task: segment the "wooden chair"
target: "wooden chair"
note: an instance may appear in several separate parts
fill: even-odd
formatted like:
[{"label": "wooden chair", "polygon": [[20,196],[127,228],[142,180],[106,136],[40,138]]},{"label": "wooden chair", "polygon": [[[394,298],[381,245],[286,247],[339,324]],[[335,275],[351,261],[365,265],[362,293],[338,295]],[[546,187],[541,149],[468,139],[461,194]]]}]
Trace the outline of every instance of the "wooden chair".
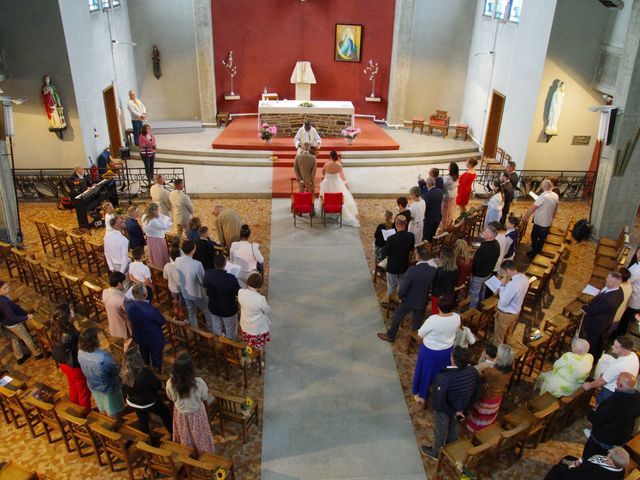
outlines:
[{"label": "wooden chair", "polygon": [[235,472],[233,467],[233,463],[230,459],[217,455],[209,453],[203,453],[198,460],[187,456],[180,456],[179,459],[183,464],[187,479],[192,480],[210,480],[216,478],[216,473],[222,469],[230,480],[235,480]]},{"label": "wooden chair", "polygon": [[24,266],[28,271],[28,275],[34,288],[38,294],[45,296],[47,287],[46,281],[44,275],[43,267],[41,263],[28,256],[24,256]]},{"label": "wooden chair", "polygon": [[168,281],[163,278],[163,270],[153,265],[148,265],[151,272],[151,280],[152,280],[155,303],[162,305],[166,305],[169,309],[173,307],[173,298],[168,286]]},{"label": "wooden chair", "polygon": [[0,241],[0,256],[3,260],[7,268],[10,279],[11,278],[19,277],[19,265],[16,260],[12,253],[12,245]]},{"label": "wooden chair", "polygon": [[[68,401],[63,401],[57,404],[45,402],[32,396],[28,396],[25,401],[35,408],[49,443],[52,444],[56,441],[63,440],[67,453],[72,451],[71,443],[73,439],[69,428],[67,424],[62,422],[58,414],[57,409],[61,408],[73,412],[77,417],[81,417],[85,414],[82,408]],[[52,435],[55,431],[61,437],[54,439]]]},{"label": "wooden chair", "polygon": [[124,426],[116,432],[105,428],[97,424],[93,424],[90,428],[93,433],[99,438],[103,448],[109,465],[112,472],[122,471],[126,468],[130,480],[134,480],[134,471],[143,465],[144,456],[135,447],[138,441],[149,442],[149,436],[129,426]]},{"label": "wooden chair", "polygon": [[190,327],[194,339],[195,347],[197,351],[197,357],[199,361],[199,366],[201,366],[204,359],[209,358],[209,365],[213,366],[213,369],[218,376],[219,374],[219,365],[218,360],[219,358],[217,346],[217,340],[218,336],[210,332],[199,329],[198,328]]},{"label": "wooden chair", "polygon": [[538,444],[544,437],[550,423],[554,417],[555,413],[559,410],[560,406],[557,400],[549,394],[545,394],[532,400],[525,405],[510,413],[504,417],[504,421],[508,424],[515,427],[524,423],[530,423],[530,428],[528,431],[527,440],[533,439],[533,448],[537,448]]},{"label": "wooden chair", "polygon": [[313,216],[314,212],[313,199],[313,194],[310,192],[293,192],[293,199],[292,210],[294,222],[294,228],[296,225],[296,217],[305,214],[309,214],[310,220],[310,225],[312,228]]},{"label": "wooden chair", "polygon": [[54,236],[48,226],[45,222],[34,221],[40,238],[43,250],[46,255],[47,251],[47,246],[51,251],[54,256],[58,256],[60,253],[60,248]]},{"label": "wooden chair", "polygon": [[190,325],[188,321],[181,321],[170,318],[166,318],[166,321],[169,328],[169,337],[172,347],[174,355],[176,354],[178,346],[182,346],[188,349],[190,354],[197,356],[197,352],[192,352],[188,345],[192,344],[190,333]]},{"label": "wooden chair", "polygon": [[7,411],[11,422],[16,429],[20,429],[27,426],[32,438],[36,438],[39,434],[36,434],[35,428],[40,422],[36,409],[31,405],[26,403],[26,398],[29,393],[22,390],[12,390],[5,387],[0,387],[0,397]]},{"label": "wooden chair", "polygon": [[88,311],[87,314],[88,317],[93,317],[95,321],[99,323],[104,319],[106,319],[106,308],[102,299],[102,294],[104,289],[88,281],[84,281],[82,284],[81,291],[83,295],[83,300]]},{"label": "wooden chair", "polygon": [[93,253],[91,247],[88,245],[83,236],[70,233],[69,232],[68,237],[71,241],[73,247],[77,253],[78,264],[81,266],[86,263],[89,272],[93,273],[95,268],[97,274],[100,275],[100,271],[98,265],[99,261]]},{"label": "wooden chair", "polygon": [[98,276],[102,275],[102,270],[108,273],[109,269],[104,253],[103,246],[97,245],[91,242],[85,241],[87,248],[87,252],[91,259],[90,262],[96,265],[97,272]]},{"label": "wooden chair", "polygon": [[[30,286],[33,282],[29,267],[26,261],[27,255],[25,251],[12,248],[10,251],[9,256],[11,265],[14,266],[17,271],[17,275],[20,281],[21,282],[28,286]],[[8,267],[10,271],[11,273],[11,268]]]},{"label": "wooden chair", "polygon": [[337,193],[332,193],[326,192],[322,197],[322,209],[321,213],[323,221],[323,226],[326,227],[326,214],[339,214],[339,224],[342,228],[342,220],[343,194],[339,192]]},{"label": "wooden chair", "polygon": [[494,453],[496,457],[501,454],[507,452],[511,452],[515,453],[519,461],[523,456],[526,439],[530,428],[530,424],[525,422],[512,428],[504,428],[497,422],[492,425],[476,432],[474,436],[477,440],[483,443],[488,442],[495,438],[498,439]]},{"label": "wooden chair", "polygon": [[52,354],[53,344],[52,340],[49,334],[49,325],[42,322],[35,318],[30,318],[26,323],[31,334],[31,335],[36,337],[39,343],[44,354],[48,356]]},{"label": "wooden chair", "polygon": [[242,356],[246,346],[243,342],[232,341],[224,337],[218,337],[218,341],[222,344],[225,361],[225,368],[226,378],[229,379],[229,366],[238,367],[243,370],[244,382],[244,387],[248,388],[248,377],[249,369],[257,367],[258,375],[262,375],[261,356],[260,351],[255,350],[249,355]]},{"label": "wooden chair", "polygon": [[463,472],[463,468],[474,468],[489,457],[497,446],[499,437],[483,443],[475,444],[472,439],[462,439],[448,444],[441,448],[436,469],[436,477],[457,480],[461,478]]},{"label": "wooden chair", "polygon": [[83,300],[84,300],[84,293],[82,290],[83,281],[79,278],[63,272],[60,275],[64,289],[65,296],[68,303],[72,304],[74,310],[85,312]]},{"label": "wooden chair", "polygon": [[576,419],[584,417],[586,412],[590,406],[590,401],[593,394],[593,390],[586,391],[580,386],[576,391],[569,395],[560,398],[561,408],[557,415],[555,423],[557,423],[559,431],[561,431],[570,426]]},{"label": "wooden chair", "polygon": [[105,466],[101,457],[103,449],[98,437],[91,431],[90,426],[100,425],[102,428],[115,429],[115,421],[95,412],[91,412],[86,418],[79,416],[64,410],[59,410],[58,415],[61,420],[69,429],[75,450],[81,458],[88,455],[95,455],[99,466]]},{"label": "wooden chair", "polygon": [[155,480],[159,476],[163,478],[167,477],[178,480],[182,477],[184,467],[183,462],[178,459],[179,456],[189,456],[194,452],[189,448],[172,442],[172,449],[166,448],[165,444],[159,448],[154,447],[142,441],[138,441],[135,448],[144,455],[146,462],[146,472],[151,480]]},{"label": "wooden chair", "polygon": [[56,303],[66,298],[65,291],[60,271],[57,269],[43,264],[43,277],[46,284],[46,290],[49,299],[52,303]]},{"label": "wooden chair", "polygon": [[81,266],[79,259],[78,253],[73,245],[70,241],[66,232],[61,228],[51,224],[50,227],[59,246],[60,246],[61,256],[64,259],[68,259],[71,263],[75,260],[78,265]]},{"label": "wooden chair", "polygon": [[249,427],[254,424],[259,428],[258,404],[255,400],[250,407],[245,405],[246,398],[233,395],[225,394],[215,390],[210,392],[215,398],[217,404],[220,420],[221,435],[224,436],[224,422],[228,421],[242,425],[243,435],[243,443],[247,443],[247,435]]},{"label": "wooden chair", "polygon": [[425,122],[424,117],[413,117],[412,120],[412,126],[411,133],[415,133],[413,132],[417,129],[419,129],[421,134],[422,134],[424,130],[424,126]]},{"label": "wooden chair", "polygon": [[447,111],[440,110],[436,110],[435,113],[430,115],[429,120],[427,124],[427,133],[432,134],[434,129],[442,132],[444,138],[448,137],[448,132],[450,120],[450,116],[449,116]]}]

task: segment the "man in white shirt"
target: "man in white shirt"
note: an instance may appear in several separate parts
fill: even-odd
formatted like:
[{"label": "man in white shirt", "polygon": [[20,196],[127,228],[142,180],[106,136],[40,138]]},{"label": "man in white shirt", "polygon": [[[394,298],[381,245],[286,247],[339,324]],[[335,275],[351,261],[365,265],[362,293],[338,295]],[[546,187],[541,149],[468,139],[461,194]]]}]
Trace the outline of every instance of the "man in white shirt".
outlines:
[{"label": "man in white shirt", "polygon": [[294,138],[294,145],[298,150],[299,154],[302,150],[302,145],[306,143],[318,150],[321,144],[321,139],[317,131],[311,124],[309,120],[305,120],[304,125],[299,129]]},{"label": "man in white shirt", "polygon": [[159,174],[160,175],[156,175],[154,184],[150,187],[150,194],[153,202],[158,204],[160,213],[164,215],[170,216],[172,207],[171,204],[169,191],[165,187],[166,181],[163,175]]},{"label": "man in white shirt", "polygon": [[497,292],[499,299],[494,326],[494,336],[492,342],[497,346],[504,343],[509,343],[510,338],[522,308],[529,286],[529,281],[528,277],[518,271],[513,261],[507,260],[502,263],[500,268],[504,276],[499,287]]},{"label": "man in white shirt", "polygon": [[113,230],[105,232],[104,241],[104,253],[110,272],[118,271],[127,274],[129,263],[128,251],[129,247],[129,240],[121,233],[124,226],[124,220],[119,215],[110,219],[110,225]]},{"label": "man in white shirt", "polygon": [[213,332],[214,324],[214,318],[208,307],[208,298],[203,285],[204,275],[204,269],[202,263],[194,259],[195,245],[193,241],[185,240],[182,245],[182,249],[183,255],[175,259],[176,269],[179,275],[180,281],[180,290],[187,307],[189,323],[194,327],[198,328],[197,315],[197,309],[203,312],[206,322],[208,330]]},{"label": "man in white shirt", "polygon": [[173,216],[173,222],[176,227],[178,237],[183,235],[181,234],[188,229],[189,222],[193,215],[194,211],[193,205],[188,195],[184,191],[184,183],[182,179],[176,179],[174,182],[175,189],[169,194],[169,199],[172,206]]},{"label": "man in white shirt", "polygon": [[131,115],[134,139],[134,142],[137,147],[139,144],[139,139],[140,131],[146,118],[146,109],[144,105],[136,96],[134,90],[129,90],[129,99],[127,107]]},{"label": "man in white shirt", "polygon": [[[633,350],[634,345],[632,339],[626,336],[621,336],[616,339],[613,344],[612,351],[616,358],[606,354],[602,356],[600,363],[605,362],[607,365],[600,377],[593,381],[584,383],[582,388],[586,391],[603,387],[595,399],[598,405],[608,398],[615,392],[618,375],[623,372],[631,373],[635,378],[638,374],[640,364],[638,356]],[[601,364],[596,369],[597,372]]]},{"label": "man in white shirt", "polygon": [[543,192],[535,201],[533,206],[530,207],[524,215],[521,221],[525,223],[532,214],[533,216],[533,227],[531,233],[531,243],[532,249],[527,255],[532,260],[542,249],[558,208],[559,202],[559,198],[557,194],[552,191],[553,185],[549,180],[545,179],[541,184]]}]

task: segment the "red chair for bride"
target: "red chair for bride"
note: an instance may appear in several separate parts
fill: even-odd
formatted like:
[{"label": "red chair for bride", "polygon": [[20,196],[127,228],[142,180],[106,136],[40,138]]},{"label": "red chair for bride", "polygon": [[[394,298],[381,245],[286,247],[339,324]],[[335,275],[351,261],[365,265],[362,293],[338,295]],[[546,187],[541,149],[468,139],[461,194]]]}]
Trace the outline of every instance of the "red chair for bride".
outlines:
[{"label": "red chair for bride", "polygon": [[296,226],[296,216],[304,214],[309,214],[310,218],[310,224],[312,227],[313,215],[314,211],[313,202],[313,194],[310,192],[293,192],[293,207],[292,209],[294,222],[294,226]]},{"label": "red chair for bride", "polygon": [[340,219],[340,227],[342,227],[342,217],[343,197],[343,193],[326,193],[323,195],[322,212],[323,223],[326,228],[326,214],[338,214]]}]

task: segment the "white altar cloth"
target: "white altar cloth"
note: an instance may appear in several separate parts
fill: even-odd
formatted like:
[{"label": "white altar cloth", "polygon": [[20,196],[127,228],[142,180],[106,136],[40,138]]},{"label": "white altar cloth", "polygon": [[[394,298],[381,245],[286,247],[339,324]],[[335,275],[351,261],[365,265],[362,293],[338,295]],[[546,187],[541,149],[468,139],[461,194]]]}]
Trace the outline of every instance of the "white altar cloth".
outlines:
[{"label": "white altar cloth", "polygon": [[314,107],[300,107],[301,102],[296,100],[280,100],[278,101],[259,101],[258,111],[259,115],[268,113],[273,114],[293,114],[297,113],[320,114],[348,114],[354,116],[355,110],[353,103],[349,101],[311,101]]}]

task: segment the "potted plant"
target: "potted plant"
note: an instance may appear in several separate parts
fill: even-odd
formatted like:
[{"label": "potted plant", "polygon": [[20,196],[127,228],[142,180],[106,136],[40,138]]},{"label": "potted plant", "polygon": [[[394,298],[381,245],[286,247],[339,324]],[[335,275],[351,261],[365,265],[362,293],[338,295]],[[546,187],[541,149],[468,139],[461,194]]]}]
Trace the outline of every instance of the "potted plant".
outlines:
[{"label": "potted plant", "polygon": [[353,127],[349,126],[351,127],[347,127],[341,131],[341,135],[346,138],[348,145],[352,145],[355,138],[361,133],[361,129],[356,127]]},{"label": "potted plant", "polygon": [[267,144],[271,144],[273,135],[274,137],[277,133],[277,126],[271,126],[266,123],[262,123],[258,134],[258,138],[260,138],[266,142]]}]

